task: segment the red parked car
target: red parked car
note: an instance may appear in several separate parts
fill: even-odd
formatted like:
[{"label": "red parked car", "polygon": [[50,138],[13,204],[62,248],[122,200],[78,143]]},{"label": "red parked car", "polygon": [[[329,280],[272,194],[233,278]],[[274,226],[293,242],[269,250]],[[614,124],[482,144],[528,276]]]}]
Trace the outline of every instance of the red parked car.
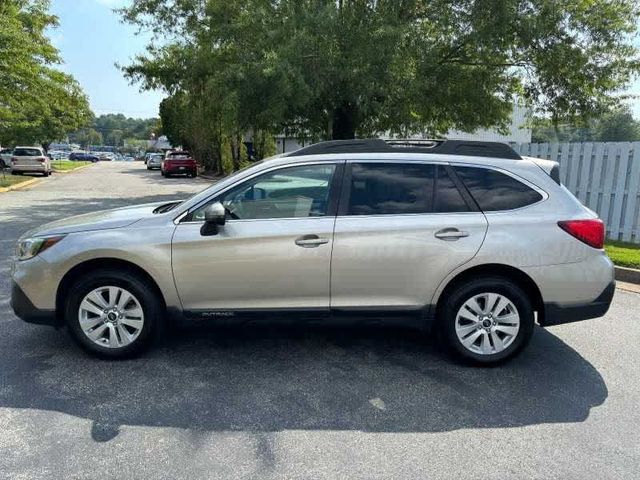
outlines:
[{"label": "red parked car", "polygon": [[195,161],[188,152],[182,151],[169,152],[161,164],[161,174],[166,177],[177,174],[185,174],[191,177],[197,177],[197,165]]}]

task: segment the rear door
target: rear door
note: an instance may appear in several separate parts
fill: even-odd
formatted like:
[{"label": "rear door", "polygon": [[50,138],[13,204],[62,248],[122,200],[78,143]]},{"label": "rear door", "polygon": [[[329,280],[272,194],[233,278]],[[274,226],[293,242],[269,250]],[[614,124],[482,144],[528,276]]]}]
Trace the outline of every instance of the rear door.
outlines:
[{"label": "rear door", "polygon": [[449,272],[473,258],[483,242],[488,222],[446,164],[433,164],[418,162],[358,161],[347,164],[340,206],[335,228],[331,273],[331,308],[339,310],[383,309],[417,309],[429,304],[437,287]]}]

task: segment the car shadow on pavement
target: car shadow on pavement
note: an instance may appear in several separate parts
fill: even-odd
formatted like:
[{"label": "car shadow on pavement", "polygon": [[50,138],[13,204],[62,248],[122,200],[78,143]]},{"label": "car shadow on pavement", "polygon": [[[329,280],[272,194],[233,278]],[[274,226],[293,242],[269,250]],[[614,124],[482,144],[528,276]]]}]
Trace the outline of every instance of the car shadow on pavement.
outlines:
[{"label": "car shadow on pavement", "polygon": [[175,332],[170,339],[138,359],[112,362],[91,358],[76,348],[64,332],[25,325],[13,342],[1,344],[0,407],[24,408],[58,412],[92,420],[91,437],[96,441],[107,441],[117,436],[121,425],[175,427],[193,432],[222,431],[275,432],[285,430],[353,430],[369,432],[438,432],[462,429],[517,427],[547,423],[583,422],[592,408],[602,404],[609,394],[602,377],[591,364],[549,331],[537,328],[530,347],[514,361],[496,368],[476,368],[453,363],[425,336],[413,330],[394,327],[270,327],[255,325],[233,328],[219,327]]}]

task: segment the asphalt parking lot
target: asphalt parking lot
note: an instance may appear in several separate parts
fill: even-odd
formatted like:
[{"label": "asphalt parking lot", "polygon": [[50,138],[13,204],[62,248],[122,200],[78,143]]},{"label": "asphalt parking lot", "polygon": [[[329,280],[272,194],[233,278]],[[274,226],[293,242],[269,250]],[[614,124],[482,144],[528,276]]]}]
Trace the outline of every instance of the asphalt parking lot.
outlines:
[{"label": "asphalt parking lot", "polygon": [[0,400],[0,478],[302,478],[493,478],[627,479],[640,477],[640,295],[617,290],[612,308],[605,318],[546,329],[537,328],[528,351],[514,361],[500,368],[480,369],[454,365],[422,334],[399,328],[352,327],[347,329],[279,327],[206,329],[177,332],[142,358],[118,362],[98,361],[81,352],[62,331],[24,324],[9,309],[9,258],[18,235],[47,221],[94,210],[186,196],[207,186],[203,179],[161,178],[158,172],[147,172],[140,163],[100,163],[72,174],[54,176],[24,190],[0,193]]}]

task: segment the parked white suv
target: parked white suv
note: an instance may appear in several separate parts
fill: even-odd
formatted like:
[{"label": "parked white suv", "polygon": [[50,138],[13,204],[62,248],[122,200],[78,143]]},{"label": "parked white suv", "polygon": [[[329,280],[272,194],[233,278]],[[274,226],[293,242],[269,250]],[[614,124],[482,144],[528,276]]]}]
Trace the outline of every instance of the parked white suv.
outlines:
[{"label": "parked white suv", "polygon": [[164,321],[199,321],[255,319],[338,320],[355,317],[409,322],[422,328],[432,328],[459,358],[485,364],[500,362],[518,353],[530,340],[536,320],[543,327],[605,315],[614,294],[613,266],[603,250],[604,224],[560,184],[556,162],[521,157],[507,145],[487,142],[354,140],[321,143],[256,164],[223,180],[183,202],[151,204],[83,215],[45,225],[20,239],[13,274],[12,308],[25,321],[67,326],[77,341],[88,351],[107,357],[121,357],[141,352]]},{"label": "parked white suv", "polygon": [[18,146],[13,151],[11,158],[11,174],[36,173],[40,173],[46,176],[51,175],[51,164],[50,159],[45,153],[43,149],[39,147],[26,147]]}]

